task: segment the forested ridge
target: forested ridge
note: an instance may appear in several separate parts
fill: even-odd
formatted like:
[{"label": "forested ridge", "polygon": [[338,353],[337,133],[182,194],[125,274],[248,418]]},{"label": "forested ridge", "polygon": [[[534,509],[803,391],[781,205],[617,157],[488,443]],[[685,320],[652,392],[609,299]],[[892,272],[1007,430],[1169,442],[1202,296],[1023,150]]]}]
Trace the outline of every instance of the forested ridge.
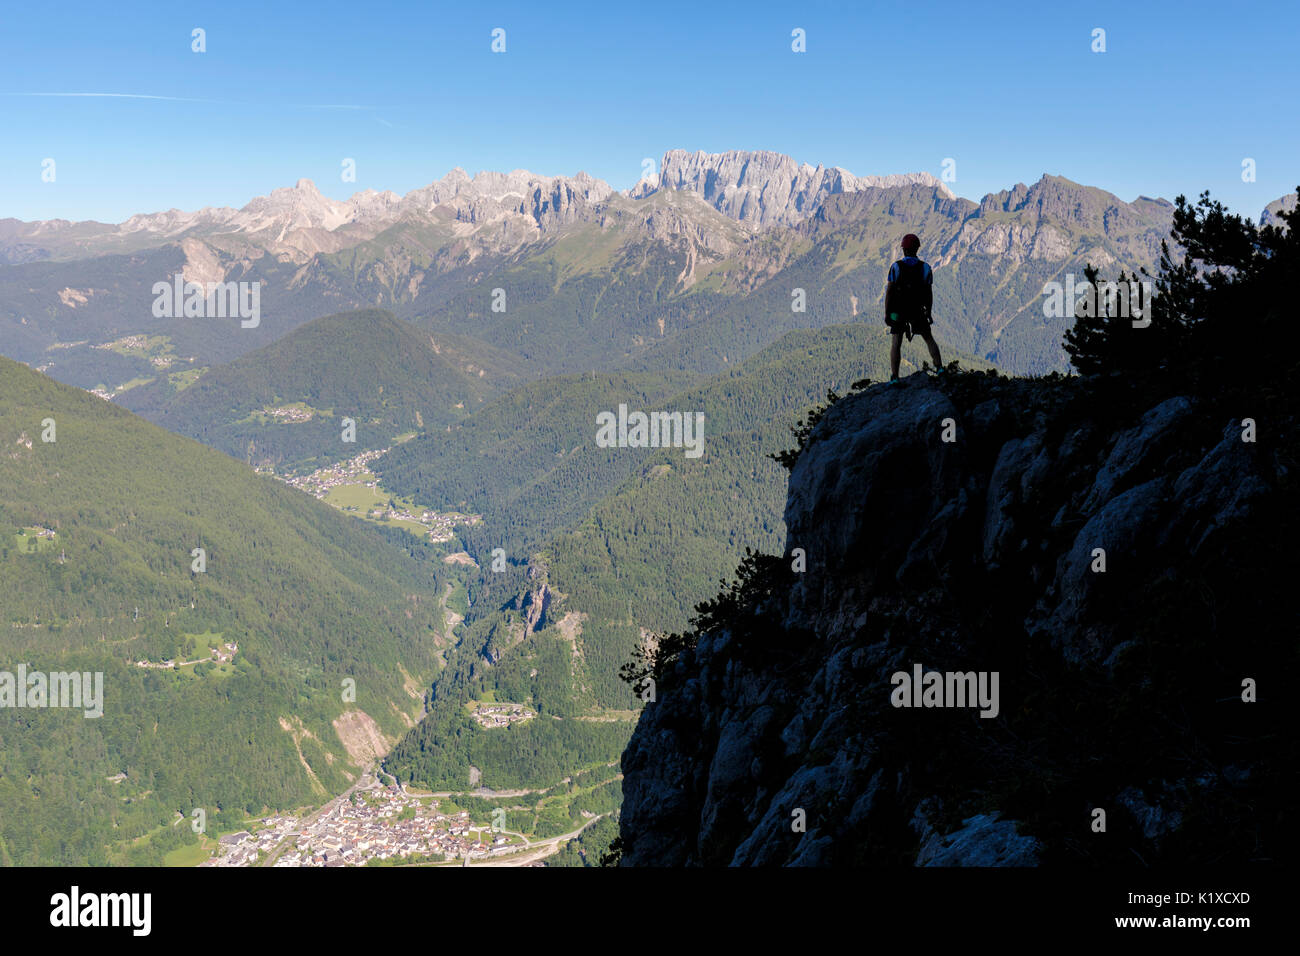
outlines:
[{"label": "forested ridge", "polygon": [[[107,862],[123,852],[127,841],[198,807],[213,816],[297,805],[346,788],[349,759],[330,723],[346,709],[360,707],[391,737],[400,734],[419,703],[403,690],[404,672],[419,684],[433,676],[441,627],[441,563],[430,561],[419,542],[381,533],[195,442],[168,433],[104,401],[0,358],[0,582],[0,669],[103,671],[105,716],[86,720],[79,711],[0,708],[0,857],[20,863]],[[238,646],[232,661],[172,670],[139,667],[196,652],[195,636],[212,635]],[[33,527],[54,533],[49,545],[28,552],[17,532]],[[356,681],[355,705],[343,703],[343,680]],[[205,571],[192,571],[195,548],[203,549]],[[299,748],[320,785],[313,785],[298,756]],[[147,843],[130,851],[146,859],[154,859]],[[54,441],[41,440],[51,418]]]},{"label": "forested ridge", "polygon": [[[484,523],[461,534],[483,567],[469,574],[470,609],[457,646],[432,690],[429,715],[394,748],[385,765],[401,777],[435,788],[465,787],[471,765],[481,770],[483,784],[500,789],[547,785],[553,774],[616,758],[631,731],[629,717],[642,703],[619,678],[619,671],[647,636],[678,631],[747,547],[772,547],[782,538],[785,475],[769,456],[783,448],[796,421],[830,389],[847,390],[855,380],[888,377],[888,338],[881,326],[863,322],[789,333],[740,366],[651,403],[643,379],[584,375],[539,383],[507,396],[562,432],[521,428],[523,440],[537,442],[515,465],[491,470],[501,484],[464,500],[464,506],[486,514]],[[379,463],[386,483],[406,493],[405,474],[434,474],[457,494],[475,495],[483,474],[474,464],[478,449],[508,448],[507,416],[488,406],[484,421],[466,424],[464,437],[412,441]],[[594,449],[595,411],[620,404],[705,414],[704,456],[688,460],[681,449]],[[572,457],[599,453],[620,478],[607,493],[574,483],[555,465],[549,475],[545,466],[564,457],[545,451],[575,441]],[[477,727],[467,713],[466,702],[487,697],[537,706],[541,718],[494,731]],[[561,528],[532,547],[509,548],[506,572],[491,572],[492,550],[515,528]],[[512,511],[512,475],[527,489],[552,481],[561,516],[531,506]],[[544,593],[548,603],[534,633],[524,634],[529,611],[536,614]],[[572,719],[609,711],[626,715],[620,720],[601,723]],[[566,520],[577,502],[583,515],[576,523]],[[488,440],[478,444],[476,426]]]},{"label": "forested ridge", "polygon": [[[122,403],[168,429],[196,439],[250,463],[271,465],[282,471],[309,465],[316,466],[355,454],[356,450],[387,445],[400,433],[437,432],[475,412],[485,401],[520,378],[485,346],[454,336],[435,337],[380,310],[364,310],[314,319],[266,347],[203,373],[192,385],[178,392],[162,382],[131,389],[122,396]],[[278,421],[267,411],[300,403],[311,419],[297,422]],[[356,443],[341,442],[344,417],[355,421]]]}]

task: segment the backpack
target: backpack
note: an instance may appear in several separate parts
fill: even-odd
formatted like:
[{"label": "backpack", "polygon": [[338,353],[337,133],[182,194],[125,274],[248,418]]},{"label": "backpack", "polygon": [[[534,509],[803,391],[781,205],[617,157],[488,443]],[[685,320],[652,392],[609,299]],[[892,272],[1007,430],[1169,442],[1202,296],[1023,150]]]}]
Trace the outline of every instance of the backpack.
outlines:
[{"label": "backpack", "polygon": [[912,264],[900,259],[896,264],[897,268],[897,277],[892,285],[888,313],[897,313],[900,323],[914,331],[920,332],[929,325],[929,290],[925,281],[925,263],[919,260]]}]

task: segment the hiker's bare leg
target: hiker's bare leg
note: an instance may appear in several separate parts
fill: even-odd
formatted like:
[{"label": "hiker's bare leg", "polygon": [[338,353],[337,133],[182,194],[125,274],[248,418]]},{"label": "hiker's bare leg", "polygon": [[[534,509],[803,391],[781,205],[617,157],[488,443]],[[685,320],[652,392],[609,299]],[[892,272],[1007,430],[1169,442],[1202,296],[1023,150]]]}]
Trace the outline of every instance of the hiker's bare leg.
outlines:
[{"label": "hiker's bare leg", "polygon": [[891,379],[897,379],[901,360],[901,345],[903,336],[901,332],[896,332],[891,335],[892,340],[891,345],[890,357],[891,365]]},{"label": "hiker's bare leg", "polygon": [[929,351],[933,364],[936,369],[941,369],[943,365],[939,349],[931,333],[928,331],[922,334]]}]

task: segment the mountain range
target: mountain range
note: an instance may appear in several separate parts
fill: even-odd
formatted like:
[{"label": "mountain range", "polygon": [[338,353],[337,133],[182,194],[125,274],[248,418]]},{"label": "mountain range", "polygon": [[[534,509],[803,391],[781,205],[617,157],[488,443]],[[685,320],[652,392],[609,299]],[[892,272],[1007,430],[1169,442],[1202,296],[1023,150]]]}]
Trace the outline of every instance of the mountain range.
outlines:
[{"label": "mountain range", "polygon": [[[205,238],[233,250],[239,241],[303,262],[318,253],[352,247],[401,222],[439,223],[450,220],[471,226],[528,218],[539,235],[594,215],[594,210],[617,193],[610,185],[581,171],[572,177],[544,177],[522,169],[507,173],[483,171],[472,177],[458,167],[438,181],[400,197],[391,191],[362,190],[343,202],[323,196],[308,178],[254,199],[240,209],[210,206],[190,213],[178,210],[136,215],[117,225],[56,220],[25,223],[12,219],[0,220],[0,254],[10,263],[55,258],[78,258],[192,238]],[[663,190],[695,192],[730,218],[760,226],[775,222],[791,225],[810,215],[829,196],[874,187],[891,187],[919,183],[953,195],[930,174],[855,177],[844,169],[799,165],[787,156],[766,151],[711,154],[670,149],[662,158],[659,174],[644,178],[623,195],[638,199]]]},{"label": "mountain range", "polygon": [[[199,368],[236,358],[323,314],[378,305],[433,332],[460,334],[515,353],[521,374],[532,377],[594,367],[608,370],[678,363],[713,372],[763,347],[787,330],[862,318],[876,323],[885,273],[905,231],[922,235],[922,255],[936,267],[936,320],[940,339],[1012,371],[1031,373],[1065,368],[1061,320],[1044,316],[1043,285],[1094,264],[1106,273],[1154,267],[1173,212],[1168,201],[1141,197],[1131,202],[1054,175],[973,201],[955,198],[948,186],[927,173],[859,177],[837,167],[809,166],[772,152],[691,153],[670,149],[653,173],[623,193],[588,175],[546,177],[523,171],[469,175],[460,169],[403,196],[366,190],[345,201],[328,199],[307,179],[235,208],[135,215],[122,224],[0,221],[0,300],[0,327],[9,353],[70,383],[109,390],[151,376],[149,362],[110,358],[93,348],[132,334],[164,335],[178,358]],[[178,273],[195,282],[261,282],[262,319],[257,328],[235,328],[230,320],[182,321],[151,316],[152,286]]]},{"label": "mountain range", "polygon": [[[926,173],[865,178],[768,152],[668,151],[654,173],[623,193],[592,177],[454,172],[405,196],[368,190],[338,202],[305,180],[243,206],[135,216],[121,224],[0,221],[0,343],[13,362],[0,359],[0,565],[7,587],[1,622],[6,659],[101,667],[129,706],[85,735],[47,726],[52,739],[87,748],[84,760],[57,773],[17,747],[0,750],[0,805],[16,807],[0,827],[0,862],[158,862],[175,843],[174,815],[210,805],[227,825],[265,807],[294,808],[342,790],[375,758],[402,780],[439,789],[547,790],[586,775],[611,776],[644,703],[618,677],[636,650],[678,632],[748,548],[776,551],[787,537],[785,477],[773,457],[814,422],[813,404],[888,376],[888,337],[880,320],[884,276],[903,232],[918,232],[935,271],[936,334],[948,359],[968,369],[1045,373],[1065,368],[1060,336],[1073,319],[1044,315],[1043,286],[1094,263],[1106,274],[1156,266],[1174,208],[1162,199],[1118,197],[1053,175],[971,202]],[[261,321],[155,316],[153,286],[179,273],[191,281],[260,283]],[[676,448],[607,447],[593,440],[598,415],[620,409],[704,417],[702,455]],[[346,499],[316,500],[253,470],[293,479],[364,453],[367,462]],[[361,522],[362,501],[450,517],[441,538],[408,524]],[[481,701],[517,703],[541,718],[490,730],[472,716]],[[225,763],[197,751],[202,728],[225,727],[240,738]],[[172,670],[152,665],[216,653],[229,640],[239,652]],[[52,715],[6,715],[16,740]],[[212,572],[186,572],[191,548],[208,548]],[[89,822],[61,844],[60,820],[82,812]],[[355,676],[361,695],[349,703],[336,692],[342,676]],[[903,372],[917,371],[925,351],[906,343]],[[735,854],[740,824],[709,852]],[[58,421],[58,443],[40,441],[44,419]],[[653,832],[643,799],[635,831]],[[1007,411],[998,434],[1024,422]]]}]

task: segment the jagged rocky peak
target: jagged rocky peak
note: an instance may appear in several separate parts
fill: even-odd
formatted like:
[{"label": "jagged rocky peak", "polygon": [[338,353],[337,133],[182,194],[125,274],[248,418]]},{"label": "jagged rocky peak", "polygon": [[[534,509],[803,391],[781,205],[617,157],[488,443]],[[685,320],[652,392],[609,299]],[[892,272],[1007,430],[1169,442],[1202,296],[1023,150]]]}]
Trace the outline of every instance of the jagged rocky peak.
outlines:
[{"label": "jagged rocky peak", "polygon": [[[1242,678],[1285,653],[1294,631],[1256,596],[1284,586],[1277,522],[1293,524],[1286,454],[1249,439],[1240,411],[1190,394],[1104,401],[1081,380],[1021,380],[969,374],[938,381],[922,375],[848,395],[822,415],[790,471],[786,554],[759,559],[745,586],[662,671],[624,756],[623,865],[1027,865],[1057,861],[1126,862],[1251,853],[1255,809],[1274,784],[1257,740],[1270,740],[1269,719],[1240,700]],[[1089,830],[1097,807],[1110,817],[1105,837]],[[1295,427],[1294,418],[1269,418],[1280,437]]]},{"label": "jagged rocky peak", "polygon": [[674,149],[664,153],[657,176],[642,180],[628,192],[632,198],[643,198],[661,189],[695,191],[717,209],[732,218],[763,225],[774,223],[794,224],[812,215],[827,197],[873,187],[894,187],[917,183],[939,190],[950,199],[953,194],[937,179],[928,173],[857,177],[842,168],[800,164],[787,155],[771,151],[748,151],[734,150],[715,154]]},{"label": "jagged rocky peak", "polygon": [[697,253],[712,257],[729,255],[755,234],[756,226],[727,217],[718,211],[697,193],[690,191],[661,190],[651,194],[643,201],[615,193],[601,206],[595,222],[603,228],[620,228],[656,241],[684,242],[692,262]]},{"label": "jagged rocky peak", "polygon": [[197,229],[237,233],[263,233],[278,243],[299,230],[323,230],[331,233],[345,225],[358,224],[376,229],[409,215],[424,216],[443,206],[452,216],[469,222],[491,221],[511,214],[531,218],[538,228],[560,225],[588,216],[588,207],[602,201],[613,193],[612,187],[582,171],[572,177],[546,177],[522,169],[506,173],[483,171],[472,177],[458,166],[438,181],[400,196],[391,191],[361,190],[346,200],[335,200],[323,195],[311,179],[301,178],[291,187],[276,188],[267,195],[255,197],[242,208],[205,208],[193,213],[178,210],[134,216],[119,227],[124,232],[149,231],[173,236]]},{"label": "jagged rocky peak", "polygon": [[202,228],[216,228],[226,226],[239,215],[239,210],[229,207],[206,207],[194,212],[188,212],[173,208],[163,212],[133,215],[117,227],[122,234],[141,232],[156,233],[169,236],[173,236],[191,229]]},{"label": "jagged rocky peak", "polygon": [[1085,220],[1097,209],[1109,205],[1122,206],[1126,204],[1112,194],[1096,188],[1082,185],[1060,176],[1046,174],[1031,186],[1018,182],[1012,189],[986,195],[980,205],[980,215],[999,211],[1015,213],[1029,208],[1040,215],[1052,215],[1063,220],[1068,219]]},{"label": "jagged rocky peak", "polygon": [[1291,193],[1275,200],[1267,205],[1261,213],[1259,220],[1260,226],[1274,225],[1285,229],[1285,223],[1280,217],[1282,212],[1290,212],[1296,208],[1298,193]]},{"label": "jagged rocky peak", "polygon": [[539,175],[520,168],[509,173],[482,171],[472,177],[458,166],[437,182],[408,193],[404,199],[406,205],[427,212],[441,206],[451,206],[459,212],[480,211],[492,208],[522,212],[543,207],[569,206],[575,202],[596,203],[608,197],[614,191],[608,184],[581,171],[572,177]]},{"label": "jagged rocky peak", "polygon": [[[922,222],[932,214],[951,223],[960,223],[977,210],[977,204],[965,198],[936,195],[933,187],[918,183],[888,187],[866,187],[858,191],[828,197],[819,207],[813,216],[797,227],[801,233],[814,236],[826,229],[834,229],[865,218],[875,209],[903,225]],[[934,254],[923,242],[923,254],[928,257]],[[917,231],[915,226],[907,231]],[[891,237],[891,247],[896,240]]]},{"label": "jagged rocky peak", "polygon": [[196,230],[246,233],[272,230],[279,236],[296,229],[321,229],[331,231],[360,218],[373,217],[373,213],[385,203],[381,200],[377,202],[372,197],[393,197],[392,193],[379,194],[370,189],[345,202],[324,197],[311,179],[301,178],[293,186],[275,188],[269,195],[255,197],[240,209],[225,207],[207,207],[191,212],[173,209],[162,212],[132,216],[118,227],[121,233],[150,232],[171,236]]},{"label": "jagged rocky peak", "polygon": [[391,191],[386,190],[381,192],[373,189],[367,189],[355,194],[346,201],[349,208],[350,221],[363,222],[384,222],[397,218],[400,213],[401,197]]},{"label": "jagged rocky peak", "polygon": [[[1020,182],[1011,189],[985,195],[974,213],[964,220],[946,253],[949,258],[965,249],[1017,263],[1029,260],[1064,261],[1073,256],[1106,267],[1115,261],[1114,248],[1136,258],[1148,259],[1158,257],[1160,239],[1168,234],[1172,219],[1172,205],[1166,201],[1142,197],[1129,204],[1105,190],[1084,186],[1060,176],[1046,175],[1029,187]],[[1104,244],[1098,242],[1098,232],[1107,239]]]},{"label": "jagged rocky peak", "polygon": [[246,210],[252,208],[262,208],[270,206],[289,206],[309,204],[322,200],[329,203],[334,201],[325,199],[311,179],[301,178],[291,187],[277,187],[266,196],[255,197],[243,208]]},{"label": "jagged rocky peak", "polygon": [[1028,195],[1028,187],[1023,183],[1017,183],[1012,189],[988,194],[980,202],[979,215],[987,215],[996,211],[1017,212],[1024,206]]},{"label": "jagged rocky peak", "polygon": [[1139,197],[1132,203],[1127,203],[1108,191],[1080,184],[1061,176],[1046,174],[1031,186],[1019,182],[1012,189],[986,195],[980,203],[978,217],[984,217],[1000,212],[1032,214],[1038,220],[1049,219],[1068,228],[1077,225],[1091,229],[1100,223],[1108,235],[1137,229],[1156,221],[1165,226],[1172,217],[1172,204],[1164,200]]}]

